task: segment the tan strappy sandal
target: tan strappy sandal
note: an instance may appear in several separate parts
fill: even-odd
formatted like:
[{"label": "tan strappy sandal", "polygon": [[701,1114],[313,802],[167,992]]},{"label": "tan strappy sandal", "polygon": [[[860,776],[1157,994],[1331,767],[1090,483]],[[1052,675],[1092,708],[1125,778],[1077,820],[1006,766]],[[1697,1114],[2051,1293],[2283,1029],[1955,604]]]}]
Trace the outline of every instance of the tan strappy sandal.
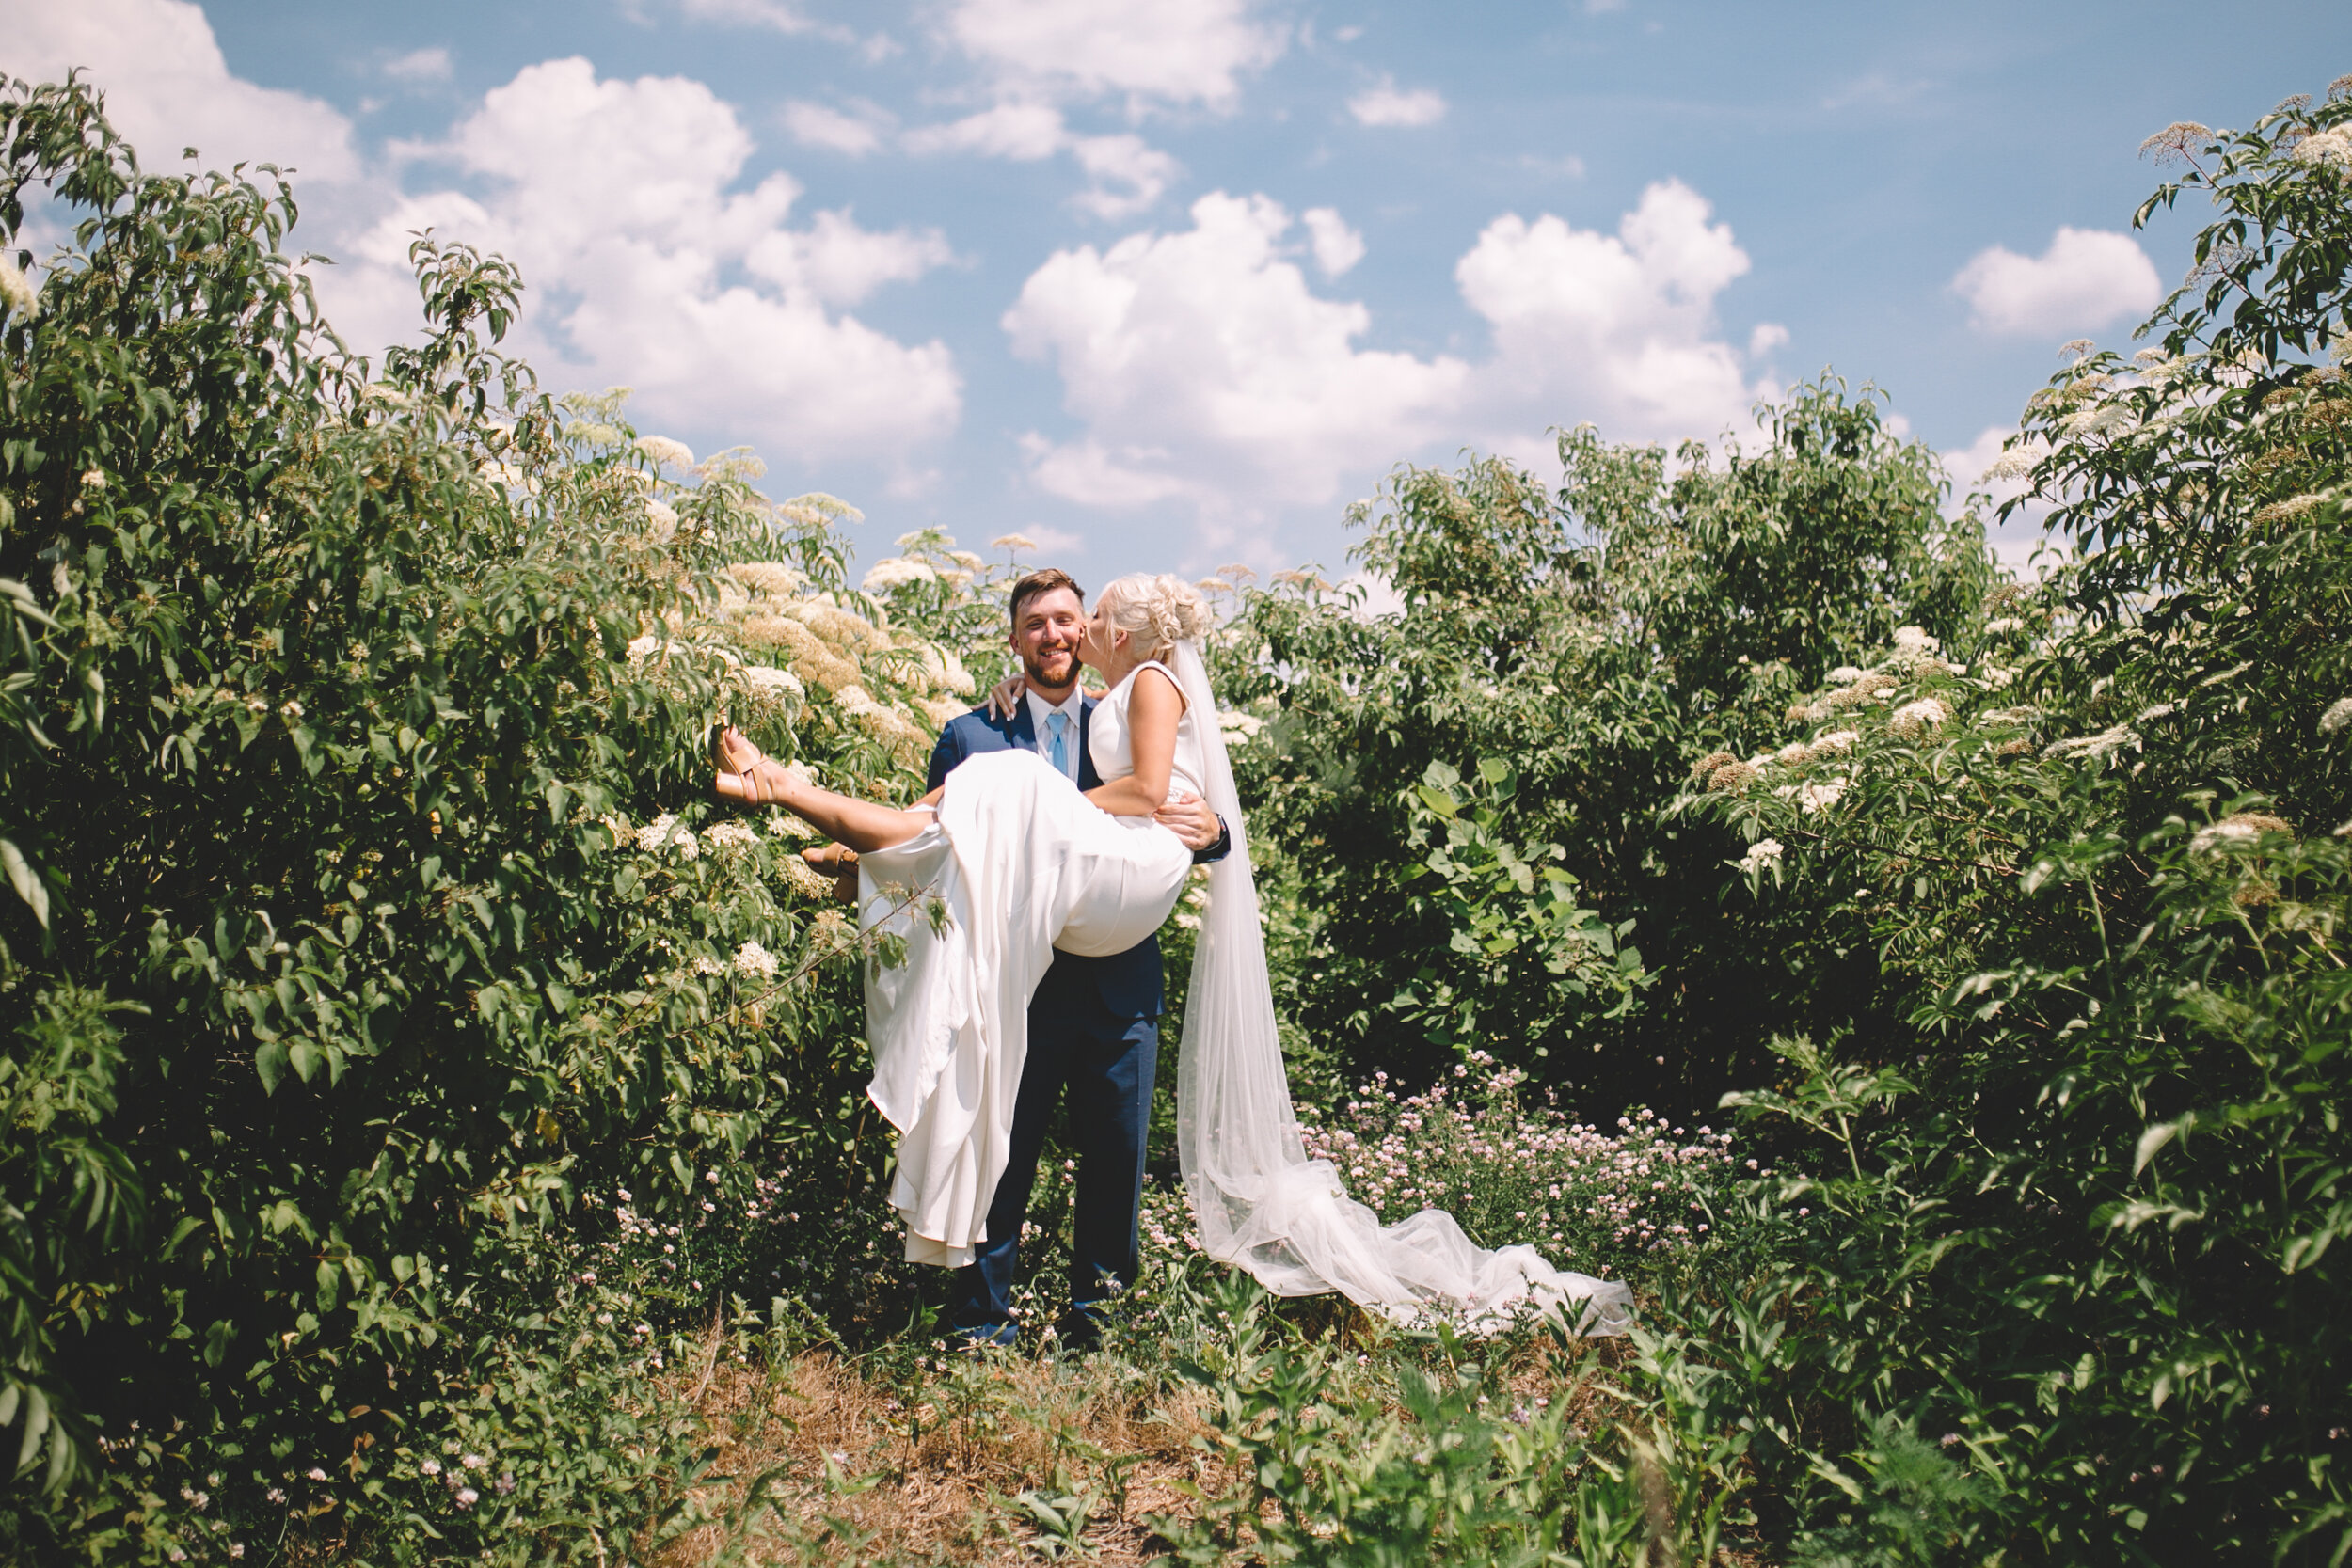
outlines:
[{"label": "tan strappy sandal", "polygon": [[[780,803],[781,793],[772,795],[756,769],[769,760],[762,750],[732,726],[723,726],[713,733],[712,756],[718,778],[736,778],[743,791],[741,796],[722,796],[755,807]],[[749,761],[743,760],[739,752],[749,752]]]}]

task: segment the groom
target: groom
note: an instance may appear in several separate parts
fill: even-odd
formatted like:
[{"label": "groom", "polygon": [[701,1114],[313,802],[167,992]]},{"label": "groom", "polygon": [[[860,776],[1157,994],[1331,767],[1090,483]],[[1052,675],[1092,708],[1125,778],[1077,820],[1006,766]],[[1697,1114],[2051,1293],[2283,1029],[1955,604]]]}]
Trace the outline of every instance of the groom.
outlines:
[{"label": "groom", "polygon": [[[950,1331],[968,1345],[1011,1347],[1018,1337],[1010,1303],[1020,1238],[1054,1101],[1066,1097],[1071,1139],[1077,1150],[1075,1230],[1071,1279],[1072,1312],[1055,1326],[1064,1348],[1089,1350],[1100,1339],[1099,1308],[1136,1278],[1139,1206],[1164,988],[1157,935],[1121,954],[1094,958],[1057,952],[1029,1006],[1027,1052],[1016,1098],[1008,1161],[986,1216],[987,1239],[955,1277],[949,1312]],[[1045,568],[1021,578],[1011,592],[1009,642],[1023,668],[1025,691],[1008,717],[979,707],[947,723],[930,759],[927,788],[936,789],[954,767],[977,753],[1017,749],[1036,752],[1087,790],[1102,784],[1085,743],[1093,703],[1081,689],[1078,653],[1087,623],[1081,590],[1066,573]],[[1197,798],[1186,794],[1156,814],[1205,863],[1231,850],[1224,823]]]}]

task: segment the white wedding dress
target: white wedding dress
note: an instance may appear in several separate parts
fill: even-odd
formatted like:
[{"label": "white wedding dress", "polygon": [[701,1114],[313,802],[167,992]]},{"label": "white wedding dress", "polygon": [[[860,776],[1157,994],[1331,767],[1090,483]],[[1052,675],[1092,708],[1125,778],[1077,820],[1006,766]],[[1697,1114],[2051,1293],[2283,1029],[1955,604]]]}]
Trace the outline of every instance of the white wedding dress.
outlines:
[{"label": "white wedding dress", "polygon": [[[1057,948],[1089,956],[1125,952],[1159,928],[1184,885],[1191,855],[1172,832],[1146,818],[1111,817],[1032,752],[975,755],[948,775],[934,823],[913,840],[860,860],[862,924],[904,944],[901,963],[868,958],[864,974],[875,1072],[868,1095],[900,1134],[892,1200],[908,1227],[908,1259],[957,1267],[971,1261],[1005,1161],[1026,1045],[1026,1007]],[[1213,868],[1184,1018],[1178,1082],[1178,1152],[1202,1243],[1213,1258],[1246,1269],[1278,1295],[1338,1292],[1403,1323],[1440,1317],[1472,1330],[1490,1329],[1523,1312],[1548,1312],[1586,1335],[1622,1334],[1631,1315],[1625,1285],[1552,1268],[1533,1247],[1476,1248],[1446,1212],[1427,1209],[1391,1227],[1347,1196],[1333,1165],[1304,1155],[1280,1053],[1244,823],[1200,650],[1179,643],[1173,669],[1154,663],[1185,694],[1170,787],[1203,797],[1232,830],[1232,852]],[[1092,711],[1088,748],[1106,783],[1134,772],[1127,718],[1133,673]]]}]

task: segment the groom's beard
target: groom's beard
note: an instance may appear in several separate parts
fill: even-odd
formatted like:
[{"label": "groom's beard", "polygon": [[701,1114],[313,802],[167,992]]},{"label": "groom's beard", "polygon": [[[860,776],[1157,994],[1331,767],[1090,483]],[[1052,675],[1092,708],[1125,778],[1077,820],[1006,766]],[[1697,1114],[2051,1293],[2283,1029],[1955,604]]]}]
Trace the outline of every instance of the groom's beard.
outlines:
[{"label": "groom's beard", "polygon": [[1066,689],[1076,682],[1081,672],[1075,650],[1061,650],[1055,652],[1048,652],[1025,661],[1025,673],[1031,686],[1055,689]]}]

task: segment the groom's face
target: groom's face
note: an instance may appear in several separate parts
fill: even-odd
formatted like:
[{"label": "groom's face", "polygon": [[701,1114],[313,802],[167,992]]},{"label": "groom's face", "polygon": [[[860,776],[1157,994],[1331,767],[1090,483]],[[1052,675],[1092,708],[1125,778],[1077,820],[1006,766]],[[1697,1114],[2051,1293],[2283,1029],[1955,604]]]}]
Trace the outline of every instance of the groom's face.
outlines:
[{"label": "groom's face", "polygon": [[1069,589],[1054,589],[1025,599],[1019,619],[1012,630],[1011,644],[1032,687],[1063,693],[1077,681],[1080,672],[1078,653],[1085,637],[1086,618],[1079,597]]}]

